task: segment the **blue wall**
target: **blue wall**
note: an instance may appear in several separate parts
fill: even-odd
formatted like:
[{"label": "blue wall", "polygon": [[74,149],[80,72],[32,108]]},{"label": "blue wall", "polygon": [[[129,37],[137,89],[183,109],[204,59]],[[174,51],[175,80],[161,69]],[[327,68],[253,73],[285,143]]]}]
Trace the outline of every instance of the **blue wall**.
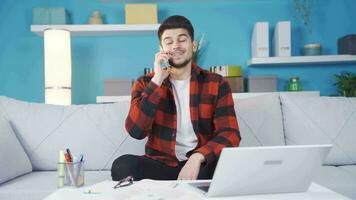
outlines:
[{"label": "blue wall", "polygon": [[[337,54],[337,39],[347,34],[356,33],[355,11],[356,1],[352,0],[312,0],[313,12],[311,19],[312,33],[307,31],[294,9],[292,0],[226,0],[224,1],[209,1],[205,3],[182,1],[185,3],[158,3],[159,9],[159,23],[169,15],[178,14],[187,16],[193,23],[198,37],[204,32],[207,43],[206,49],[199,64],[204,68],[216,65],[243,65],[244,76],[253,75],[278,75],[278,89],[283,91],[289,76],[300,76],[305,90],[320,90],[322,95],[331,95],[336,94],[336,89],[333,85],[332,75],[344,71],[351,71],[356,72],[356,64],[329,65],[281,66],[247,68],[245,63],[251,56],[250,44],[252,28],[256,21],[269,21],[271,34],[277,21],[292,20],[292,55],[300,55],[300,49],[305,43],[318,42],[323,44],[323,54]],[[0,42],[1,46],[0,61],[0,94],[27,101],[44,102],[43,47],[43,39],[30,32],[33,7],[65,7],[71,14],[72,24],[85,24],[92,10],[100,10],[104,15],[107,23],[124,23],[124,4],[114,0],[103,1],[93,0],[0,0]],[[156,35],[131,35],[127,36],[93,37],[72,37],[73,81],[72,87],[73,99],[73,104],[95,103],[95,97],[103,94],[103,80],[111,78],[136,78],[143,73],[143,68],[152,65],[155,53],[158,49],[158,41]]]}]

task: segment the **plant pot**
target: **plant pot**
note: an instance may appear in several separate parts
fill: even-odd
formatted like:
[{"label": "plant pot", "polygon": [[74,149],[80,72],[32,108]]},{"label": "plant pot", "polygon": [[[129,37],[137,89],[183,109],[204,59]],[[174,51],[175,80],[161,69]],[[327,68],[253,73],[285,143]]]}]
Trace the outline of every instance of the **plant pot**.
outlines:
[{"label": "plant pot", "polygon": [[343,96],[346,97],[356,97],[356,89],[353,93],[351,92],[343,91]]},{"label": "plant pot", "polygon": [[308,44],[304,45],[303,49],[302,50],[303,55],[306,56],[312,56],[321,55],[321,45],[316,43],[314,44]]}]

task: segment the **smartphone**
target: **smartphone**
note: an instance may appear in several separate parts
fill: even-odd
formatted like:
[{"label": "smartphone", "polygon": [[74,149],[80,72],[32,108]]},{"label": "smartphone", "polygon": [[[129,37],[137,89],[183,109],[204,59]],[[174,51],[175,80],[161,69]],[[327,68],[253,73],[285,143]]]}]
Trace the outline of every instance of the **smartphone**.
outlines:
[{"label": "smartphone", "polygon": [[171,67],[170,62],[169,64],[169,59],[167,63],[167,61],[163,61],[160,65],[162,69],[166,69]]},{"label": "smartphone", "polygon": [[[172,59],[168,59],[168,61],[163,61],[160,65],[162,69],[164,69],[171,68],[173,64],[173,63]],[[164,51],[163,50],[161,46],[159,47],[160,51]]]}]

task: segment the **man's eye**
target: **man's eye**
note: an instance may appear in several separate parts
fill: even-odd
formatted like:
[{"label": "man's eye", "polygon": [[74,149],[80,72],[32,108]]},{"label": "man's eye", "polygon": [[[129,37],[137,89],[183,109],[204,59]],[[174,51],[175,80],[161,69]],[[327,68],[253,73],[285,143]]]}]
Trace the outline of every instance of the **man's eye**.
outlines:
[{"label": "man's eye", "polygon": [[166,42],[166,45],[170,45],[174,42]]},{"label": "man's eye", "polygon": [[180,39],[179,42],[185,42],[187,40],[185,39]]}]

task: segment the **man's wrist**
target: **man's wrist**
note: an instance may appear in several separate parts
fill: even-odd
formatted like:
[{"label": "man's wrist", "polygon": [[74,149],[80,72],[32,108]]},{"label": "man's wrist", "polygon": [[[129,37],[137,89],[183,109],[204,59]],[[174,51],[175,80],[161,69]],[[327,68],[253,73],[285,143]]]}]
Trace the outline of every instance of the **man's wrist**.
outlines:
[{"label": "man's wrist", "polygon": [[160,87],[161,86],[163,81],[158,77],[157,76],[153,76],[152,80],[150,81],[153,81],[156,85]]},{"label": "man's wrist", "polygon": [[192,155],[193,156],[197,159],[198,159],[200,163],[204,163],[206,159],[205,160],[205,156],[201,153],[197,152]]}]

